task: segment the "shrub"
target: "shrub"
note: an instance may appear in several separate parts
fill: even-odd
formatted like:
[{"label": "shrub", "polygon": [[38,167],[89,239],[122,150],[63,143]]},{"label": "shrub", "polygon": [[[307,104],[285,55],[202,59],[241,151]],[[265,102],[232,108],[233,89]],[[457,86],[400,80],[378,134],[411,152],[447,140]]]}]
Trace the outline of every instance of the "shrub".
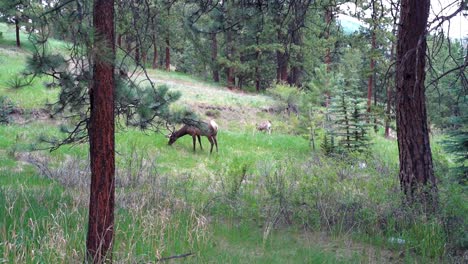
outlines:
[{"label": "shrub", "polygon": [[6,96],[0,96],[0,124],[7,124],[11,122],[11,120],[10,115],[14,112],[15,106],[15,104]]}]

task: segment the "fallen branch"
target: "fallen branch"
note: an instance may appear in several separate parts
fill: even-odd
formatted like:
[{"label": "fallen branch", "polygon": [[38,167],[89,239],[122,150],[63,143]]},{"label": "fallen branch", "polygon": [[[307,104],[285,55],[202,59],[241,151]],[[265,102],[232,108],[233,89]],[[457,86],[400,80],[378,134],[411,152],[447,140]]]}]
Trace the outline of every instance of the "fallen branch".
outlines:
[{"label": "fallen branch", "polygon": [[161,262],[173,259],[184,258],[189,256],[194,255],[194,253],[190,253],[192,252],[184,254],[178,255],[176,255],[168,257],[161,258],[157,260],[157,262]]}]

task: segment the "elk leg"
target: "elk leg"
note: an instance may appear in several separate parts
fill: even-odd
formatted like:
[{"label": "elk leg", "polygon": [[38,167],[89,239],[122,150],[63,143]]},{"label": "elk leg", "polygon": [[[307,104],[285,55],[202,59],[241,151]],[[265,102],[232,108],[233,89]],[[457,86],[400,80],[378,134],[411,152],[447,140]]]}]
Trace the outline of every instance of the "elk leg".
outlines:
[{"label": "elk leg", "polygon": [[201,141],[201,136],[199,135],[197,135],[199,143],[201,150],[203,150],[202,144]]},{"label": "elk leg", "polygon": [[213,143],[213,139],[210,135],[210,137],[208,137],[208,139],[211,145],[210,154],[212,153],[214,142]]},{"label": "elk leg", "polygon": [[193,140],[193,150],[195,153],[196,141],[196,136],[194,136],[196,135],[192,136]]},{"label": "elk leg", "polygon": [[216,136],[214,136],[213,139],[215,143],[216,147],[216,152],[218,152],[218,145]]}]

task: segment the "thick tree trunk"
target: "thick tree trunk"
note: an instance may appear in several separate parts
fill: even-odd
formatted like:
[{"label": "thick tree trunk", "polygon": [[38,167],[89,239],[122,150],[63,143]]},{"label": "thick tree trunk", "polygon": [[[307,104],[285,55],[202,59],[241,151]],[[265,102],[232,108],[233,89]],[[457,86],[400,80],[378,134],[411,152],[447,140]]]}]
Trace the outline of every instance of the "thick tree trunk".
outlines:
[{"label": "thick tree trunk", "polygon": [[93,24],[96,32],[95,45],[103,45],[107,48],[99,49],[104,52],[95,54],[93,69],[94,75],[90,95],[91,111],[88,131],[89,135],[91,176],[88,231],[86,244],[87,248],[87,261],[96,263],[111,262],[112,258],[113,235],[114,231],[114,200],[115,194],[114,176],[115,172],[114,113],[114,68],[113,61],[115,57],[114,20],[114,0],[94,0],[94,15]]},{"label": "thick tree trunk", "polygon": [[215,82],[219,82],[219,74],[217,62],[218,51],[217,34],[215,33],[211,33],[211,48],[212,46],[211,53],[211,61],[212,73],[213,81]]},{"label": "thick tree trunk", "polygon": [[425,86],[424,88],[426,53],[427,45],[425,36],[430,4],[430,0],[413,1],[409,0],[401,0],[400,20],[397,45],[396,82],[396,92],[397,128],[399,152],[400,170],[399,175],[401,187],[409,203],[421,202],[426,209],[434,209],[436,205],[437,190],[433,167],[432,157],[427,124],[427,115],[425,101]]},{"label": "thick tree trunk", "polygon": [[16,45],[19,49],[21,46],[20,37],[20,33],[19,18],[17,17],[14,18],[15,23],[16,35]]},{"label": "thick tree trunk", "polygon": [[166,45],[165,50],[165,67],[166,71],[170,71],[170,40],[169,35],[167,35],[165,41]]},{"label": "thick tree trunk", "polygon": [[156,34],[153,34],[153,56],[152,67],[153,69],[157,69],[158,67],[158,52],[157,41]]}]

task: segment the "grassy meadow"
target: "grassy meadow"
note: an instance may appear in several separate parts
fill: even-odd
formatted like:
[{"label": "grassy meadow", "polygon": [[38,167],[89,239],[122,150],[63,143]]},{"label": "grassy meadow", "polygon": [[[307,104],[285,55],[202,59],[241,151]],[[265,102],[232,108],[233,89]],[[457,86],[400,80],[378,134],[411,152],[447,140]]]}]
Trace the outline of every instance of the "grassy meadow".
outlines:
[{"label": "grassy meadow", "polygon": [[[201,116],[213,115],[220,126],[218,136],[219,152],[210,155],[208,139],[202,138],[203,150],[192,151],[192,138],[182,137],[172,146],[167,145],[166,131],[156,132],[118,126],[116,137],[116,203],[113,257],[116,263],[152,263],[173,256],[187,256],[167,260],[171,263],[448,263],[466,261],[466,217],[468,213],[466,194],[461,186],[451,183],[447,170],[452,163],[434,138],[433,149],[437,175],[440,181],[440,211],[433,217],[424,217],[401,203],[398,178],[398,151],[396,141],[385,140],[380,133],[373,134],[370,155],[327,157],[311,149],[309,140],[294,134],[294,124],[286,114],[267,111],[279,104],[273,97],[231,91],[182,74],[148,70],[149,76],[157,83],[166,84],[183,95],[175,107],[191,107]],[[4,24],[0,24],[3,37],[0,41],[0,96],[7,96],[19,110],[9,124],[0,124],[0,263],[80,263],[84,262],[90,177],[87,145],[66,145],[55,151],[37,150],[46,147],[39,139],[52,136],[64,137],[58,128],[67,121],[48,118],[44,111],[45,105],[58,99],[58,88],[45,88],[46,79],[37,79],[29,86],[13,89],[10,81],[25,69],[25,63],[30,53],[25,34],[23,38],[24,49],[15,48],[13,30]],[[255,132],[255,124],[266,119],[273,120],[273,134]],[[51,44],[64,47],[63,42]]]}]

